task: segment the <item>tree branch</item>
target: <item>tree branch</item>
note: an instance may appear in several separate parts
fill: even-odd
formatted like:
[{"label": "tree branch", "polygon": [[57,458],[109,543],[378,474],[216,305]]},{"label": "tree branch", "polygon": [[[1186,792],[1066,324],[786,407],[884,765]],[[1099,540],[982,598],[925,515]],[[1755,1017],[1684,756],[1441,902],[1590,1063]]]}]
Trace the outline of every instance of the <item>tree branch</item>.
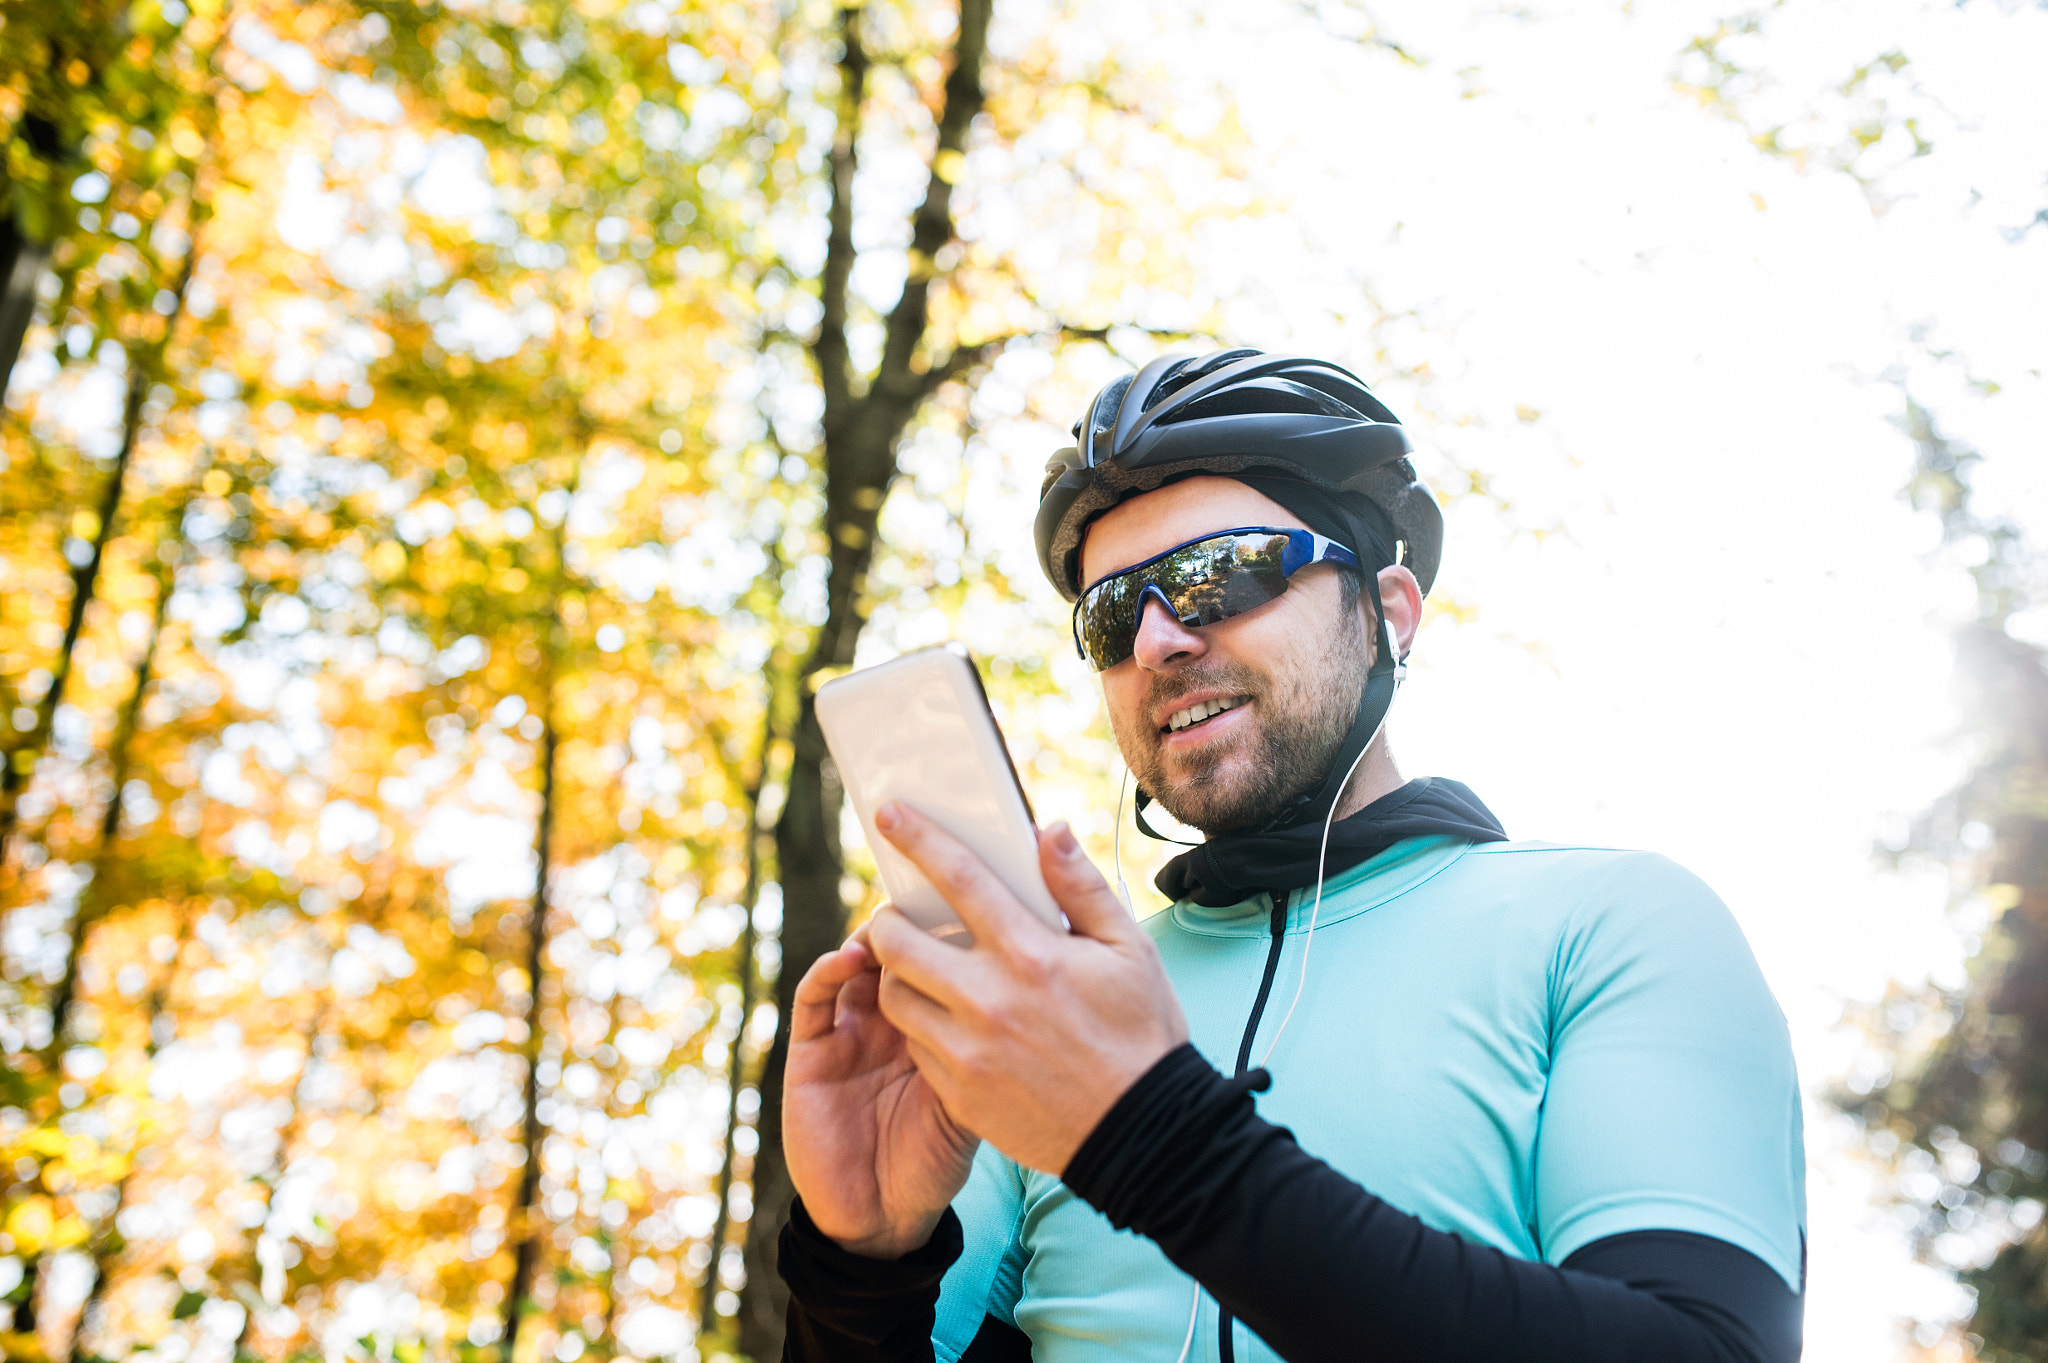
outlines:
[{"label": "tree branch", "polygon": [[829,431],[849,420],[854,387],[847,336],[849,280],[857,254],[853,238],[853,191],[858,162],[858,144],[869,62],[862,41],[859,6],[850,5],[841,9],[842,56],[839,63],[840,83],[836,130],[829,160],[831,192],[827,218],[828,230],[826,257],[820,279],[821,320],[813,347],[824,398],[824,424]]},{"label": "tree branch", "polygon": [[1112,331],[1136,331],[1166,342],[1189,340],[1194,333],[1178,330],[1119,325],[1115,327],[1085,327],[1056,322],[1040,330],[1008,332],[976,343],[959,345],[941,362],[932,366],[918,377],[918,406],[941,387],[990,362],[1013,341],[1056,337],[1062,341],[1094,341],[1108,344]]},{"label": "tree branch", "polygon": [[993,0],[961,0],[959,26],[952,68],[947,77],[925,197],[914,217],[908,272],[902,294],[886,319],[884,354],[873,390],[895,410],[897,427],[910,417],[929,389],[925,375],[914,371],[913,361],[928,324],[930,285],[937,273],[936,254],[956,236],[950,197],[973,121],[982,111],[985,100],[982,72]]}]

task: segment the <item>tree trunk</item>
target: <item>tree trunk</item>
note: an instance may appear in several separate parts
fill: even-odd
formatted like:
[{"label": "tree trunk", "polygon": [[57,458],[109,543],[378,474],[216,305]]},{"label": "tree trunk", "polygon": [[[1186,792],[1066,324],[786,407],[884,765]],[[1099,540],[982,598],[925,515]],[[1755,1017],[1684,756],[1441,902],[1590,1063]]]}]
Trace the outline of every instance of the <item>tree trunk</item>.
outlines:
[{"label": "tree trunk", "polygon": [[93,874],[81,894],[67,938],[65,960],[49,1001],[50,1039],[41,1059],[46,1073],[55,1075],[67,1040],[73,1029],[77,977],[92,927],[112,908],[107,883],[122,812],[122,792],[133,766],[132,749],[148,689],[152,682],[159,641],[167,620],[173,585],[169,571],[162,571],[148,640],[136,667],[131,692],[121,712],[108,752],[112,793],[100,822],[93,860]]},{"label": "tree trunk", "polygon": [[843,861],[838,828],[842,789],[825,749],[810,695],[803,697],[794,739],[789,792],[775,832],[780,882],[783,888],[782,963],[776,983],[778,1026],[760,1079],[759,1143],[753,1166],[753,1205],[745,1248],[746,1280],[738,1325],[741,1351],[758,1360],[779,1357],[787,1291],[775,1269],[775,1246],[793,1199],[781,1137],[782,1079],[789,1046],[788,1025],[795,985],[819,956],[837,947],[846,932],[846,909],[840,889]]},{"label": "tree trunk", "polygon": [[[38,286],[51,253],[51,244],[35,237],[22,227],[20,213],[0,214],[0,399],[4,396],[38,301]],[[56,123],[31,112],[20,119],[19,134],[33,158],[54,164],[63,158],[63,148]]]},{"label": "tree trunk", "polygon": [[19,1296],[12,1309],[9,1329],[11,1338],[6,1343],[5,1351],[8,1358],[36,1356],[42,1352],[36,1329],[39,1304],[41,1254],[25,1257],[20,1281],[15,1289]]},{"label": "tree trunk", "polygon": [[72,595],[64,633],[50,669],[51,680],[38,704],[32,729],[7,753],[7,760],[0,770],[0,865],[6,861],[18,823],[19,800],[51,735],[55,714],[63,700],[88,608],[95,597],[98,575],[120,505],[147,390],[147,377],[138,363],[131,370],[123,418],[123,440],[97,506],[97,524],[83,562],[72,565]]},{"label": "tree trunk", "polygon": [[558,618],[543,648],[546,670],[541,682],[540,735],[541,801],[535,840],[537,879],[530,908],[527,966],[529,993],[526,1014],[526,1066],[521,1142],[526,1157],[509,1225],[514,1239],[514,1261],[506,1296],[500,1358],[503,1363],[513,1363],[519,1328],[535,1278],[541,1244],[539,1201],[543,1124],[540,1117],[542,1042],[542,987],[547,941],[548,887],[553,849],[558,746],[554,698],[554,665],[560,627]]},{"label": "tree trunk", "polygon": [[0,397],[3,397],[37,304],[38,285],[51,253],[49,245],[26,234],[15,216],[0,216]]},{"label": "tree trunk", "polygon": [[700,1337],[709,1331],[714,1320],[721,1262],[730,1226],[730,1202],[736,1163],[740,1096],[745,1077],[744,1046],[747,1024],[754,1006],[758,932],[754,917],[762,881],[760,846],[764,834],[759,805],[775,740],[775,726],[779,705],[771,674],[771,686],[765,702],[760,747],[755,771],[746,788],[748,814],[747,877],[741,901],[746,915],[735,964],[741,991],[738,1022],[733,1031],[727,1063],[728,1100],[727,1121],[717,1192],[717,1212],[709,1243],[711,1253],[700,1290],[697,1318]]},{"label": "tree trunk", "polygon": [[526,1061],[521,1137],[525,1159],[508,1226],[515,1257],[505,1299],[499,1363],[514,1363],[519,1327],[537,1276],[542,1236],[539,1202],[542,1145],[545,1135],[539,1111],[541,1088],[539,1071],[543,1056],[543,984],[548,941],[549,885],[555,854],[559,744],[557,689],[566,635],[559,599],[571,582],[566,557],[569,521],[582,470],[580,450],[587,448],[586,435],[578,435],[578,455],[564,486],[570,498],[551,536],[553,593],[547,615],[541,620],[538,643],[541,657],[535,712],[542,725],[539,738],[540,804],[535,833],[536,881],[529,911],[525,1055]]},{"label": "tree trunk", "polygon": [[868,611],[864,588],[881,508],[896,473],[896,446],[930,396],[959,369],[932,366],[925,354],[933,262],[955,234],[950,206],[951,170],[983,105],[982,70],[993,0],[961,0],[959,24],[923,200],[913,219],[910,265],[902,295],[885,320],[883,358],[863,393],[854,382],[848,339],[848,283],[855,258],[852,197],[868,58],[862,45],[859,7],[843,7],[838,126],[831,156],[832,184],[826,261],[821,276],[821,323],[811,347],[824,398],[823,433],[827,502],[824,523],[830,554],[826,618],[798,675],[798,704],[787,798],[774,832],[783,901],[782,952],[776,992],[779,1025],[761,1076],[760,1144],[753,1172],[754,1209],[748,1229],[739,1331],[740,1350],[759,1361],[780,1356],[787,1291],[774,1269],[775,1246],[794,1196],[781,1139],[782,1086],[794,989],[816,958],[840,944],[846,930],[847,908],[839,886],[844,866],[838,831],[843,793],[816,719],[812,682],[822,670],[850,665]]},{"label": "tree trunk", "polygon": [[[87,611],[93,599],[106,546],[110,542],[125,488],[125,479],[139,436],[152,367],[135,354],[129,360],[129,378],[122,420],[122,441],[97,507],[97,520],[85,560],[72,567],[72,595],[64,633],[51,668],[52,678],[39,704],[31,731],[7,751],[0,767],[0,867],[4,867],[17,828],[19,799],[50,736],[56,712],[63,699]],[[165,321],[163,347],[167,347],[184,306],[197,256],[196,238],[188,247],[173,293],[175,302]]]},{"label": "tree trunk", "polygon": [[[78,972],[92,928],[110,906],[106,884],[121,818],[121,792],[132,766],[132,745],[153,673],[156,652],[167,617],[172,583],[163,573],[147,643],[135,671],[134,682],[108,749],[113,791],[101,821],[92,863],[93,873],[80,896],[67,937],[65,961],[49,1002],[50,1040],[37,1059],[47,1083],[57,1080],[68,1036],[73,1032]],[[39,1310],[35,1280],[39,1272],[39,1258],[29,1258],[24,1267],[25,1292],[15,1306],[13,1331],[33,1337],[37,1333]],[[100,1254],[96,1245],[92,1255],[96,1274],[85,1305],[90,1308],[97,1298]],[[128,1175],[116,1187],[116,1216],[121,1208]],[[161,1010],[154,1002],[148,1019],[152,1032]],[[82,1310],[79,1330],[86,1319]]]},{"label": "tree trunk", "polygon": [[630,1261],[632,1224],[630,1219],[605,1241],[608,1261],[603,1280],[604,1306],[599,1334],[593,1342],[592,1353],[606,1361],[620,1357],[616,1334],[619,1304],[618,1277]]}]

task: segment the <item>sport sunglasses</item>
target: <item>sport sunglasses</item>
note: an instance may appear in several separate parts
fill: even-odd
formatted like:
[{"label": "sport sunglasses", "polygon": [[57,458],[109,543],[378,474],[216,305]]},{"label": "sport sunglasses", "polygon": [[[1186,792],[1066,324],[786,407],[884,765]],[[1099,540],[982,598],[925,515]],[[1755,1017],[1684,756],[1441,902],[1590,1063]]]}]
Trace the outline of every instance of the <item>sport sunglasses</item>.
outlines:
[{"label": "sport sunglasses", "polygon": [[1310,531],[1296,528],[1243,527],[1191,540],[1103,579],[1081,594],[1073,610],[1073,630],[1078,652],[1096,671],[1108,670],[1131,656],[1146,599],[1157,599],[1182,626],[1197,627],[1222,622],[1272,601],[1285,591],[1290,577],[1305,566],[1324,561],[1360,568],[1354,551]]}]

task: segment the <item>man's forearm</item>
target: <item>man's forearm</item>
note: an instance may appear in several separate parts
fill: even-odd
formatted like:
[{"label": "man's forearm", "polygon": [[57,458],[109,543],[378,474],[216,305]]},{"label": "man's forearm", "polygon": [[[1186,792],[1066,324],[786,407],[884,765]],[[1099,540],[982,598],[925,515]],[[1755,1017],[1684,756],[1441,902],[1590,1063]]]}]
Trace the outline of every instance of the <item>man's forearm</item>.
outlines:
[{"label": "man's forearm", "polygon": [[1791,1363],[1799,1354],[1799,1299],[1754,1255],[1708,1237],[1654,1231],[1597,1242],[1582,1252],[1592,1272],[1522,1260],[1423,1225],[1300,1149],[1289,1132],[1257,1117],[1243,1081],[1226,1081],[1190,1046],[1162,1059],[1111,1111],[1065,1170],[1065,1182],[1116,1225],[1145,1235],[1289,1362],[1430,1359],[1435,1363],[1642,1363]]}]

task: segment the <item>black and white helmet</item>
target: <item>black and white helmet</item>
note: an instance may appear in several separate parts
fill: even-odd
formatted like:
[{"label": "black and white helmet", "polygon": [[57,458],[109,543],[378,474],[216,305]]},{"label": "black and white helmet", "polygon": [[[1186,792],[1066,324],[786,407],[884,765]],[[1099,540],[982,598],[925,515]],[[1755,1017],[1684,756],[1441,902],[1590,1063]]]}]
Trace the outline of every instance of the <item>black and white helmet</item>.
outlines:
[{"label": "black and white helmet", "polygon": [[1386,515],[1403,562],[1427,595],[1438,569],[1443,529],[1440,508],[1407,459],[1412,444],[1398,420],[1355,375],[1336,365],[1305,357],[1234,348],[1202,356],[1168,355],[1102,388],[1075,429],[1076,445],[1058,452],[1048,464],[1035,529],[1041,567],[1066,600],[1079,596],[1079,551],[1088,523],[1124,500],[1190,474],[1277,473],[1340,493],[1358,494]]}]

